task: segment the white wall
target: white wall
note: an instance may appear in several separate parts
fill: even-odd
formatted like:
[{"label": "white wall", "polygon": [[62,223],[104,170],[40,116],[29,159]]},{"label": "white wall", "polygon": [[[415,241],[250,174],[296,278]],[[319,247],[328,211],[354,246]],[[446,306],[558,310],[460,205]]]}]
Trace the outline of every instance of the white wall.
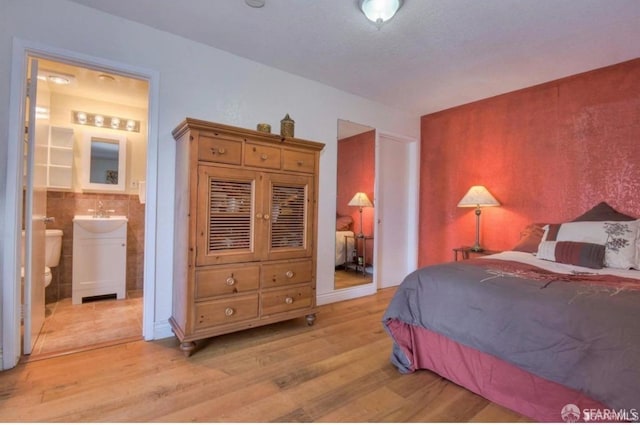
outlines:
[{"label": "white wall", "polygon": [[[174,142],[170,132],[186,116],[254,129],[257,122],[271,123],[273,130],[278,132],[280,119],[288,112],[296,122],[296,137],[327,143],[321,157],[320,171],[318,265],[318,295],[333,292],[334,230],[336,183],[337,122],[339,118],[365,124],[417,139],[419,132],[419,117],[360,98],[327,86],[250,61],[219,50],[63,0],[0,0],[0,71],[0,170],[6,171],[12,37],[157,71],[160,75],[158,140],[148,142],[158,144],[158,189],[155,322],[166,322],[171,313],[173,217]],[[5,211],[6,174],[0,174],[0,211]],[[0,224],[4,233],[4,216],[0,213]],[[0,261],[6,256],[1,252]]]}]

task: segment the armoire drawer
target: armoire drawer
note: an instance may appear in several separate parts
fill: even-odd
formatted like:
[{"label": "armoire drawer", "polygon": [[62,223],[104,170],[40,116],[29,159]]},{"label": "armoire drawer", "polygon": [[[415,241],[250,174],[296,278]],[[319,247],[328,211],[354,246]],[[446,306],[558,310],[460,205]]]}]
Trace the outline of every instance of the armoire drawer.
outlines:
[{"label": "armoire drawer", "polygon": [[290,171],[294,171],[308,173],[313,173],[315,170],[315,155],[311,153],[302,152],[284,149],[283,150],[283,170]]},{"label": "armoire drawer", "polygon": [[195,287],[195,298],[199,299],[216,296],[230,295],[240,293],[257,290],[259,287],[259,265],[252,265],[248,266],[236,266],[212,268],[200,268],[196,270]]},{"label": "armoire drawer", "polygon": [[238,140],[228,139],[201,134],[199,137],[198,150],[198,161],[204,161],[240,165],[242,157],[242,142]]},{"label": "armoire drawer", "polygon": [[251,295],[239,296],[231,296],[227,298],[212,301],[200,302],[195,304],[195,330],[199,329],[253,319],[258,318],[259,295],[256,293]]},{"label": "armoire drawer", "polygon": [[303,308],[308,308],[312,306],[312,300],[313,292],[311,286],[307,285],[269,291],[262,291],[261,302],[261,314],[264,316],[281,313]]},{"label": "armoire drawer", "polygon": [[312,260],[303,260],[298,261],[264,264],[262,267],[261,280],[262,288],[268,288],[310,282],[312,279]]},{"label": "armoire drawer", "polygon": [[244,157],[244,165],[247,166],[274,169],[280,169],[281,165],[281,148],[266,146],[250,143],[246,143]]}]

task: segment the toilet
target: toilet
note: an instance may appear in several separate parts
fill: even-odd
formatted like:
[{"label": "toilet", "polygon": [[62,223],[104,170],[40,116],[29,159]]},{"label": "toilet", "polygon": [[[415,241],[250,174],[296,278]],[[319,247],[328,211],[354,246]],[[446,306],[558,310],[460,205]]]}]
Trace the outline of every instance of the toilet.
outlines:
[{"label": "toilet", "polygon": [[[62,239],[63,234],[62,230],[54,229],[45,229],[45,279],[44,286],[47,287],[51,283],[52,279],[51,267],[55,267],[59,265],[61,253]],[[22,248],[21,273],[22,281],[24,278],[24,262],[25,232],[22,230]]]}]

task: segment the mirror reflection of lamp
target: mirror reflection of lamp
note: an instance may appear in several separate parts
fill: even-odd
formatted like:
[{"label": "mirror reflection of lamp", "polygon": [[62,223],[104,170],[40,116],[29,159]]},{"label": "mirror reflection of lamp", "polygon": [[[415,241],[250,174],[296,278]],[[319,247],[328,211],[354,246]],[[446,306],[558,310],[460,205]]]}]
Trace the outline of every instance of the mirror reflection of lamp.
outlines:
[{"label": "mirror reflection of lamp", "polygon": [[363,207],[373,207],[372,203],[364,192],[357,192],[349,202],[347,205],[350,206],[355,206],[359,207],[360,219],[360,231],[357,237],[362,237],[364,236],[362,228],[363,220],[362,213],[363,215]]},{"label": "mirror reflection of lamp", "polygon": [[476,222],[476,228],[475,243],[471,250],[475,252],[482,252],[483,250],[479,242],[479,232],[481,207],[485,207],[500,206],[500,204],[484,186],[478,185],[476,186],[472,186],[460,201],[457,206],[460,207],[471,207],[475,208]]},{"label": "mirror reflection of lamp", "polygon": [[104,123],[104,117],[101,115],[95,115],[94,120],[94,125],[100,127],[102,127]]},{"label": "mirror reflection of lamp", "polygon": [[128,131],[132,131],[135,130],[136,126],[136,124],[134,120],[127,120],[126,126],[126,130]]},{"label": "mirror reflection of lamp", "polygon": [[120,126],[120,119],[116,117],[112,117],[114,118],[111,118],[111,127],[114,129],[118,129]]}]

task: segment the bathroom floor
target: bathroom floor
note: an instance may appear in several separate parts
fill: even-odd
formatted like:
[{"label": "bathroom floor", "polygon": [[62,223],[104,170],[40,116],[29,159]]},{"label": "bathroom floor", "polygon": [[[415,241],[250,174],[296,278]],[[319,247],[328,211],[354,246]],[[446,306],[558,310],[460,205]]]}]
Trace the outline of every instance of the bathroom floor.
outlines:
[{"label": "bathroom floor", "polygon": [[109,299],[92,301],[77,305],[73,305],[70,298],[46,305],[45,321],[29,360],[40,357],[79,351],[89,348],[93,348],[127,340],[142,338],[142,303],[143,299],[141,291],[128,291],[126,299],[122,300]]}]

